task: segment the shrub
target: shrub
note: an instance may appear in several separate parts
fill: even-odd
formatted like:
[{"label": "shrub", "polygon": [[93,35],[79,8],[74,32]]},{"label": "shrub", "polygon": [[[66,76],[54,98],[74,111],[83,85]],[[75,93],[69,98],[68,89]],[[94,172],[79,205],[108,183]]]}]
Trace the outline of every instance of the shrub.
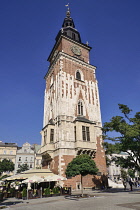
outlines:
[{"label": "shrub", "polygon": [[9,189],[10,193],[14,193],[15,192],[15,188],[11,188]]},{"label": "shrub", "polygon": [[44,194],[46,195],[50,195],[50,188],[46,188],[45,190],[44,188]]},{"label": "shrub", "polygon": [[27,197],[27,192],[26,188],[23,188],[22,195],[22,197]]},{"label": "shrub", "polygon": [[57,194],[60,193],[60,189],[58,187],[54,187],[52,191],[53,191],[53,194]]}]

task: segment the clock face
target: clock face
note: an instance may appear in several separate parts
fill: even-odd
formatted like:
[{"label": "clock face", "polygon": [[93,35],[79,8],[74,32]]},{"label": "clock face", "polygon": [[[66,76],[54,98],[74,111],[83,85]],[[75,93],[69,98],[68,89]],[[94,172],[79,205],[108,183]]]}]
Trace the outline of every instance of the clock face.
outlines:
[{"label": "clock face", "polygon": [[71,48],[72,52],[76,55],[80,56],[81,54],[81,49],[77,46],[73,45]]}]

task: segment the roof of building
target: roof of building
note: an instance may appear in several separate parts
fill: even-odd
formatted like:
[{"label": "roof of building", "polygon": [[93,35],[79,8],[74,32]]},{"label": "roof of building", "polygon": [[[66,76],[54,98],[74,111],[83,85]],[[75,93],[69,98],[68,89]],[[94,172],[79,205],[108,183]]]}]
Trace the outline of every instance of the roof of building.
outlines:
[{"label": "roof of building", "polygon": [[37,154],[38,151],[41,147],[41,145],[35,144],[34,145],[34,150]]},{"label": "roof of building", "polygon": [[3,147],[17,147],[17,144],[15,143],[9,143],[0,141],[0,146]]},{"label": "roof of building", "polygon": [[74,121],[85,122],[85,123],[96,124],[96,123],[87,119],[88,118],[78,116]]},{"label": "roof of building", "polygon": [[126,152],[121,152],[118,154],[123,155],[128,155],[128,153]]}]

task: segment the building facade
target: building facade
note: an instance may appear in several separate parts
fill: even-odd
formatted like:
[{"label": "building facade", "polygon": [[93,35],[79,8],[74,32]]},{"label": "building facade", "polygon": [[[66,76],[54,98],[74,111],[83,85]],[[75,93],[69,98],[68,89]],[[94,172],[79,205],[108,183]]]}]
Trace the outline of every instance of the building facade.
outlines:
[{"label": "building facade", "polygon": [[[121,176],[121,169],[120,165],[118,165],[114,162],[116,161],[112,161],[108,168],[107,167],[108,173],[108,178],[112,179],[111,180],[116,182],[120,180]],[[119,153],[121,154],[116,154],[114,153],[110,155],[107,155],[108,159],[111,160],[115,158],[115,157],[119,157],[128,158],[128,153],[124,152]]]},{"label": "building facade", "polygon": [[16,173],[18,169],[19,169],[21,165],[26,164],[28,165],[29,169],[34,168],[35,164],[35,155],[33,147],[27,142],[23,144],[21,148],[20,146],[17,151],[15,165],[15,172],[13,173]]},{"label": "building facade", "polygon": [[[94,158],[101,175],[106,174],[106,166],[105,155],[102,143],[102,133],[101,129],[102,125],[101,120],[100,105],[98,89],[98,83],[96,77],[96,67],[90,64],[89,55],[91,48],[88,44],[82,43],[80,34],[75,28],[74,22],[70,15],[70,10],[68,9],[61,29],[57,35],[55,44],[49,56],[48,60],[50,64],[48,71],[45,76],[46,84],[44,103],[44,117],[43,128],[41,132],[42,140],[40,154],[46,154],[47,158],[43,167],[49,167],[54,173],[65,176],[65,171],[68,164],[75,156],[82,154],[87,154]],[[74,189],[80,185],[80,176],[65,181],[65,185],[71,185]],[[85,177],[85,185],[93,187],[93,176],[90,175]]]},{"label": "building facade", "polygon": [[[0,161],[4,160],[2,159],[6,159],[11,160],[15,165],[16,160],[16,156],[17,148],[18,147],[16,143],[5,143],[1,141],[0,142]],[[6,174],[9,173],[7,174],[12,175],[12,172],[7,172]]]},{"label": "building facade", "polygon": [[41,145],[35,144],[33,146],[34,150],[35,160],[34,165],[35,163],[34,168],[39,169],[43,168],[42,167],[42,156],[39,152],[38,154],[39,149],[40,151]]},{"label": "building facade", "polygon": [[[112,160],[116,158],[121,158],[121,157],[125,159],[127,159],[129,156],[130,155],[126,152],[119,152],[121,153],[117,154],[114,153],[110,155],[107,155],[107,157],[111,162],[107,169],[108,173],[108,178],[109,178],[113,181],[118,182],[121,178],[122,180],[121,175],[121,169],[125,170],[126,171],[128,175],[127,175],[129,179],[128,169],[125,169],[121,167],[122,166],[116,164],[115,161]],[[139,172],[137,171],[135,171],[135,179],[138,179],[139,175]]]}]

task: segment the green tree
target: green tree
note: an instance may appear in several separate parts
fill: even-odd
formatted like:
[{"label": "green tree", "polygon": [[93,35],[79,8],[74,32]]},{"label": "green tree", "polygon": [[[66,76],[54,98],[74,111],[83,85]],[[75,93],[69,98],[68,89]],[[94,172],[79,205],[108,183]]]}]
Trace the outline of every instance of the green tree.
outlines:
[{"label": "green tree", "polygon": [[23,164],[21,165],[20,166],[20,167],[17,171],[17,173],[19,173],[23,172],[27,170],[29,170],[29,166],[27,164]]},{"label": "green tree", "polygon": [[66,171],[66,176],[69,177],[73,177],[77,175],[81,175],[81,187],[82,197],[83,195],[83,181],[82,183],[83,176],[85,176],[89,174],[94,175],[96,175],[98,171],[98,168],[97,168],[95,163],[90,156],[89,156],[85,154],[81,155],[80,155],[74,158],[68,165]]},{"label": "green tree", "polygon": [[131,169],[128,169],[128,173],[131,178],[135,178],[135,170]]},{"label": "green tree", "polygon": [[123,180],[127,180],[128,175],[126,171],[123,169],[121,169],[121,177]]},{"label": "green tree", "polygon": [[107,155],[111,155],[112,153],[116,153],[116,154],[120,153],[119,149],[119,145],[116,143],[115,145],[107,142],[102,143],[104,144],[105,151],[106,157],[106,164],[108,168],[110,166],[112,161],[113,161],[115,160],[111,157],[110,159]]},{"label": "green tree", "polygon": [[4,160],[0,161],[0,175],[4,172],[12,172],[14,169],[14,164],[11,160],[3,159]]},{"label": "green tree", "polygon": [[42,166],[44,166],[48,165],[48,162],[49,164],[52,160],[51,156],[46,152],[42,155]]},{"label": "green tree", "polygon": [[[103,127],[104,137],[105,140],[109,140],[113,143],[112,147],[110,146],[106,146],[110,144],[106,142],[105,148],[109,148],[109,152],[111,151],[112,153],[117,151],[118,153],[122,151],[123,152],[127,152],[128,156],[127,158],[119,157],[115,158],[115,162],[123,168],[129,168],[135,170],[140,171],[140,112],[136,112],[136,113],[133,118],[130,118],[130,114],[132,111],[127,105],[119,104],[119,109],[121,110],[122,116],[116,116],[111,118],[110,122],[106,122]],[[110,137],[111,132],[115,132],[115,137]]]}]

